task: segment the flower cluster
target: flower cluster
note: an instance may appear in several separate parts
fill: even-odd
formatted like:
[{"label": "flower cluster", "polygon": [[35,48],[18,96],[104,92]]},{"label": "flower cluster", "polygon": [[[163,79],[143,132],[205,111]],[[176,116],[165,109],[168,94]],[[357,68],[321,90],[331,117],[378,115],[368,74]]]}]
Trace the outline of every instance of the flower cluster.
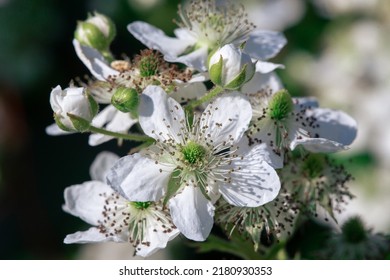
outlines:
[{"label": "flower cluster", "polygon": [[[97,145],[112,139],[133,141],[140,144],[123,158],[107,152],[98,155],[91,168],[91,181],[68,187],[65,191],[64,210],[82,219],[93,226],[89,230],[68,235],[64,243],[79,243],[113,241],[130,243],[136,248],[135,253],[141,256],[149,256],[179,234],[195,241],[205,241],[216,223],[230,232],[237,230],[251,239],[258,250],[262,233],[280,237],[284,233],[290,234],[294,229],[294,219],[300,211],[319,204],[333,216],[333,211],[339,211],[345,198],[351,196],[344,184],[351,178],[344,169],[331,163],[323,154],[345,150],[356,138],[356,122],[344,112],[320,108],[316,100],[309,98],[293,98],[283,86],[274,70],[285,66],[266,61],[276,55],[286,43],[284,36],[277,32],[260,30],[249,21],[243,7],[232,1],[194,0],[179,8],[179,18],[174,38],[166,36],[161,30],[144,22],[134,22],[128,25],[129,32],[149,48],[132,59],[117,60],[110,51],[110,44],[115,36],[115,26],[108,17],[96,13],[83,22],[78,23],[73,44],[78,56],[93,76],[84,81],[79,79],[63,91],[59,85],[52,90],[50,100],[54,113],[55,123],[46,129],[50,135],[79,132],[90,132],[89,145]],[[300,156],[293,155],[292,150],[300,150]],[[138,134],[132,126],[137,123],[139,129]]]}]

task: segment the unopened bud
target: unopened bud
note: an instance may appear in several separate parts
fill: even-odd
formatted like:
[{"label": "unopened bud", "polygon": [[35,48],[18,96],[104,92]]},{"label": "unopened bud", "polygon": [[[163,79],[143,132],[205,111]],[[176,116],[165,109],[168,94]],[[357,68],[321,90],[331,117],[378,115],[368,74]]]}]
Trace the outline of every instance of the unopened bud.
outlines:
[{"label": "unopened bud", "polygon": [[213,83],[222,87],[226,89],[230,89],[232,90],[239,89],[242,85],[251,80],[255,72],[255,65],[247,54],[243,53],[241,49],[236,47],[232,44],[228,44],[219,49],[212,54],[209,61],[209,70],[210,78]]},{"label": "unopened bud", "polygon": [[74,35],[77,40],[83,45],[91,47],[100,51],[107,51],[116,34],[116,29],[114,24],[111,19],[103,15],[95,12],[93,16],[89,16],[86,21],[79,21]]},{"label": "unopened bud", "polygon": [[129,112],[133,114],[136,114],[139,102],[139,95],[137,91],[135,89],[131,88],[123,87],[119,87],[112,96],[111,101],[112,105],[113,105],[119,110],[126,113]]}]

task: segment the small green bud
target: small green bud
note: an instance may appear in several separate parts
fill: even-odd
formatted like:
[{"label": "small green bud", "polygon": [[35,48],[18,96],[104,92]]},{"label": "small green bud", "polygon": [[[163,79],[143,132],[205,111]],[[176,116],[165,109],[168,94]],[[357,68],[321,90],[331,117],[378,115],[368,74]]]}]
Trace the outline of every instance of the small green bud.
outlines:
[{"label": "small green bud", "polygon": [[95,12],[93,16],[89,16],[86,21],[79,21],[76,28],[74,36],[81,44],[94,48],[100,51],[107,51],[109,47],[116,35],[116,29],[114,23],[107,17],[103,15]]},{"label": "small green bud", "polygon": [[111,102],[116,108],[122,112],[128,113],[126,112],[136,113],[138,108],[139,102],[139,95],[137,91],[135,89],[131,88],[123,87],[119,87],[119,89],[118,87],[113,95],[112,94]]}]

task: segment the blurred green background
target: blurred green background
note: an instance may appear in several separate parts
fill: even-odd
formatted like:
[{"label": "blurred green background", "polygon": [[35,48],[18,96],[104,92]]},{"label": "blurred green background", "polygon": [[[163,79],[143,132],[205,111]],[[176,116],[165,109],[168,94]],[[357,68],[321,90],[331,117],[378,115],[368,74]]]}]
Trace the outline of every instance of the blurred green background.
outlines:
[{"label": "blurred green background", "polygon": [[[119,148],[114,141],[95,147],[87,146],[88,135],[78,135],[51,137],[45,134],[45,127],[53,122],[49,99],[50,90],[58,84],[65,88],[72,79],[89,73],[73,51],[72,40],[77,20],[84,20],[89,12],[96,11],[110,16],[117,25],[117,37],[111,49],[119,58],[122,53],[132,56],[144,47],[127,32],[126,25],[135,20],[144,20],[172,34],[178,1],[158,0],[91,0],[81,1],[29,0],[0,0],[0,259],[7,259],[123,258],[132,256],[126,253],[116,255],[115,250],[123,250],[116,245],[104,253],[93,251],[80,256],[80,247],[76,245],[64,245],[62,241],[65,235],[89,227],[80,220],[62,211],[63,191],[65,187],[89,180],[89,166],[99,151],[108,150],[124,155],[129,149],[128,143]],[[351,191],[357,195],[357,202],[352,203],[340,220],[354,213],[359,214],[374,231],[390,232],[389,204],[390,192],[390,127],[388,123],[390,116],[390,6],[387,0],[369,0],[365,1],[349,0],[273,0],[251,1],[242,1],[248,7],[249,15],[258,27],[283,31],[288,40],[288,44],[274,61],[285,64],[287,69],[278,72],[289,91],[294,95],[314,95],[326,106],[347,111],[362,125],[357,141],[350,151],[341,155],[341,159],[350,163],[349,168],[356,179],[351,186]],[[185,247],[186,241],[182,238],[173,245],[177,258],[205,258],[201,255],[195,255],[193,247]],[[228,255],[209,254],[206,258],[233,258]]]}]

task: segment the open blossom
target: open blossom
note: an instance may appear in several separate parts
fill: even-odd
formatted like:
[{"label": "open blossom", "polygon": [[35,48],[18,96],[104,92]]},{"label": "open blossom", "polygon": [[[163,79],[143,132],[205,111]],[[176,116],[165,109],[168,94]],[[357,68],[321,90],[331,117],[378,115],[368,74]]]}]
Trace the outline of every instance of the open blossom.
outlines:
[{"label": "open blossom", "polygon": [[305,155],[292,153],[289,157],[289,161],[279,173],[285,190],[291,194],[291,198],[295,205],[300,209],[302,213],[308,214],[315,217],[319,214],[323,215],[325,221],[329,220],[328,216],[335,220],[335,214],[340,213],[353,196],[348,189],[347,183],[352,180],[352,176],[348,172],[342,164],[338,164],[325,154],[319,153],[309,153]]},{"label": "open blossom", "polygon": [[229,204],[222,200],[219,200],[216,205],[216,223],[220,225],[227,233],[228,237],[232,235],[234,231],[237,231],[240,236],[249,237],[252,241],[254,245],[254,250],[257,251],[261,242],[262,237],[266,237],[268,242],[275,238],[278,239],[284,239],[292,234],[295,221],[299,210],[291,202],[291,196],[287,191],[282,189],[277,198],[270,202],[258,207],[240,207]]},{"label": "open blossom", "polygon": [[179,62],[204,72],[207,68],[207,58],[211,51],[217,48],[231,43],[237,46],[246,41],[244,52],[255,59],[266,60],[275,56],[285,44],[286,40],[282,34],[270,31],[257,30],[253,24],[249,22],[244,7],[232,1],[219,1],[211,0],[207,1],[199,0],[193,0],[187,5],[183,6],[179,6],[179,16],[181,21],[178,24],[179,28],[174,31],[176,38],[172,38],[165,35],[162,30],[143,22],[137,21],[128,25],[128,29],[134,37],[150,48],[158,50],[164,54],[164,58],[168,61],[175,62]]},{"label": "open blossom", "polygon": [[267,145],[269,152],[269,160],[275,168],[279,168],[283,167],[284,154],[286,150],[294,150],[298,145],[302,145],[305,149],[311,152],[324,152],[326,153],[335,152],[346,149],[351,144],[355,138],[357,133],[357,125],[354,119],[345,113],[341,111],[319,108],[316,100],[311,98],[292,98],[286,90],[281,90],[277,92],[262,90],[247,95],[251,102],[253,110],[253,116],[251,124],[245,139],[244,137],[239,146],[244,149],[255,144],[264,143]]},{"label": "open blossom", "polygon": [[68,244],[73,243],[89,243],[113,241],[114,242],[130,242],[135,248],[135,254],[145,257],[151,255],[159,249],[166,247],[167,242],[177,236],[179,232],[173,224],[167,208],[158,202],[132,202],[127,200],[117,193],[102,181],[108,169],[119,158],[115,155],[107,152],[102,152],[96,159],[91,167],[91,173],[92,181],[86,182],[66,188],[64,192],[65,202],[63,209],[67,212],[82,219],[93,226],[88,230],[67,235],[64,242]]},{"label": "open blossom", "polygon": [[239,206],[255,207],[266,203],[274,199],[279,192],[280,184],[277,174],[262,158],[262,148],[258,145],[246,153],[240,153],[234,146],[240,139],[247,128],[252,116],[249,102],[238,93],[226,94],[209,104],[203,113],[196,117],[192,126],[188,125],[183,108],[159,87],[155,86],[148,86],[142,95],[139,111],[139,121],[145,133],[156,140],[156,144],[148,148],[141,154],[134,154],[122,158],[116,163],[107,176],[108,183],[123,196],[132,201],[158,201],[164,196],[168,202],[173,221],[178,228],[187,238],[198,241],[205,240],[209,234],[213,225],[214,208],[213,204],[221,195],[228,203]]}]

